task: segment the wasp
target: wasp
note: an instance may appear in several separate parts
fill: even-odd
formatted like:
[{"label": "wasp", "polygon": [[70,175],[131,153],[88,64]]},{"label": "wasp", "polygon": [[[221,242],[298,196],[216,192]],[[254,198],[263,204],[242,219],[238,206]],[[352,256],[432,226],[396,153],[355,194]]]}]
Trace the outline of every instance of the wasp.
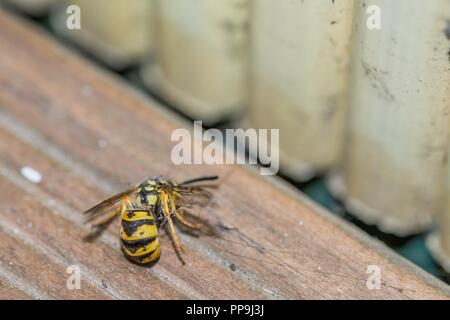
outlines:
[{"label": "wasp", "polygon": [[153,265],[157,263],[161,254],[158,230],[162,227],[167,227],[177,253],[185,253],[185,249],[175,230],[174,219],[190,229],[198,229],[202,225],[188,220],[184,214],[184,210],[196,206],[206,206],[212,195],[208,188],[215,186],[201,182],[217,180],[219,176],[205,176],[192,179],[179,183],[159,177],[147,179],[135,187],[116,194],[84,212],[86,216],[85,222],[91,224],[97,232],[102,231],[116,216],[121,215],[120,237],[122,250],[126,258],[135,263],[142,265]]}]

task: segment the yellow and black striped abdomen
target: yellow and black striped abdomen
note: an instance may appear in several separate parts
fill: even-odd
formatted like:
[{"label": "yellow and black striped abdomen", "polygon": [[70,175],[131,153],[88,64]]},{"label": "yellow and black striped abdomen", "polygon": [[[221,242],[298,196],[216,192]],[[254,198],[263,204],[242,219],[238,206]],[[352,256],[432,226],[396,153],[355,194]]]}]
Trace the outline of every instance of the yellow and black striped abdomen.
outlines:
[{"label": "yellow and black striped abdomen", "polygon": [[157,226],[153,214],[144,210],[127,210],[122,216],[121,227],[120,234],[123,252],[127,258],[139,264],[153,264],[157,262],[160,256],[160,246]]}]

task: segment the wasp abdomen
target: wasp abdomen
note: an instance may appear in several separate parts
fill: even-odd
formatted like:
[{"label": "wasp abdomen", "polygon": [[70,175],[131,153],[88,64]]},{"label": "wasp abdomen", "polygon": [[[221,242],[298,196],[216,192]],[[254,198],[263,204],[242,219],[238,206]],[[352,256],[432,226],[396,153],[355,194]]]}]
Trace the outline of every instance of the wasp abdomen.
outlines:
[{"label": "wasp abdomen", "polygon": [[153,214],[144,210],[127,210],[122,216],[120,236],[121,237],[122,249],[126,257],[135,262],[141,264],[150,264],[158,261],[160,254],[160,247],[157,227],[155,221]]}]

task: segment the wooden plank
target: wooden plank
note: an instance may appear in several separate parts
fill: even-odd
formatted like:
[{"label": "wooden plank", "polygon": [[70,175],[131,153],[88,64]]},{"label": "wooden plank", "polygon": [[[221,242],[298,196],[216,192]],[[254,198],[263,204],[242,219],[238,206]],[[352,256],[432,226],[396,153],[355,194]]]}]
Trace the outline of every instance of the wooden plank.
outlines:
[{"label": "wooden plank", "polygon": [[18,288],[18,284],[13,282],[14,276],[9,272],[5,274],[5,270],[0,269],[0,299],[5,300],[22,300],[34,298],[32,294],[27,293],[25,289]]},{"label": "wooden plank", "polygon": [[[303,298],[395,298],[399,299],[418,298],[444,299],[450,297],[448,287],[424,273],[389,250],[314,205],[277,179],[263,179],[252,170],[242,166],[174,166],[170,160],[170,134],[176,128],[189,125],[164,111],[156,103],[136,92],[125,84],[70,53],[41,33],[30,31],[30,26],[4,12],[0,12],[0,141],[9,141],[0,145],[0,187],[6,220],[14,224],[14,208],[20,207],[26,221],[32,221],[34,227],[27,231],[28,237],[38,240],[50,250],[58,253],[69,263],[76,261],[83,265],[91,276],[85,279],[95,286],[96,279],[106,278],[113,297],[122,298]],[[129,263],[122,257],[118,246],[117,229],[113,226],[95,243],[84,243],[81,239],[85,231],[80,223],[81,211],[110,194],[157,173],[178,179],[205,174],[221,175],[220,187],[215,192],[215,204],[197,213],[220,231],[220,238],[203,236],[197,238],[183,234],[182,239],[188,247],[185,267],[178,261],[167,238],[162,238],[163,254],[159,263],[152,269],[141,268]],[[367,277],[366,271],[369,264],[382,267],[382,285],[380,290],[369,290],[366,285]],[[42,182],[34,185],[19,174],[21,166],[31,166],[43,174]],[[233,232],[224,226],[237,228]]]},{"label": "wooden plank", "polygon": [[[56,254],[52,252],[47,252],[45,245],[39,245],[37,249],[37,243],[32,241],[23,230],[16,228],[14,224],[6,223],[2,214],[2,220],[0,224],[0,259],[3,265],[16,275],[16,277],[33,286],[41,293],[33,298],[41,298],[45,299],[52,298],[75,299],[101,298],[105,299],[110,297],[106,294],[102,292],[101,286],[96,286],[85,277],[80,277],[80,290],[76,289],[68,290],[66,284],[69,275],[66,272],[66,266],[60,262]],[[18,211],[11,210],[16,217]],[[7,234],[12,232],[14,236]]]},{"label": "wooden plank", "polygon": [[[236,292],[240,298],[248,298],[258,296],[257,291],[249,288],[228,273],[222,273],[220,268],[195,254],[189,258],[200,261],[198,267],[210,270],[210,274],[204,275],[200,278],[198,273],[182,267],[167,241],[163,243],[163,250],[168,256],[149,272],[145,269],[130,264],[121,257],[117,232],[118,228],[117,223],[111,227],[111,233],[100,240],[117,252],[114,256],[107,250],[92,252],[93,248],[98,250],[98,245],[85,245],[80,247],[79,242],[89,231],[80,229],[81,221],[81,212],[87,201],[93,202],[107,196],[100,192],[56,162],[50,160],[41,153],[27,145],[19,141],[12,135],[0,129],[0,140],[13,142],[7,145],[3,143],[0,147],[0,160],[3,165],[4,175],[13,185],[3,185],[0,180],[0,190],[4,190],[0,198],[8,199],[12,210],[23,206],[22,215],[27,216],[30,211],[29,221],[38,231],[34,230],[29,232],[44,241],[47,234],[53,233],[55,239],[49,244],[56,251],[63,251],[68,258],[84,265],[84,269],[98,270],[103,265],[109,265],[97,277],[109,282],[116,282],[118,287],[125,288],[131,293],[133,298],[159,298],[170,296],[182,298],[183,296],[169,291],[159,294],[160,288],[166,288],[159,281],[155,281],[153,277],[162,278],[169,275],[171,279],[178,278],[177,274],[184,270],[183,274],[186,279],[181,279],[173,285],[180,287],[186,287],[183,282],[190,280],[191,295],[201,296],[205,282],[213,281],[207,291],[211,297],[221,297],[216,295],[223,288],[227,288],[226,292]],[[33,167],[41,173],[45,178],[38,188],[26,182],[17,172],[28,163],[29,159],[33,159]],[[40,199],[44,206],[40,209],[25,209],[35,204],[30,203],[29,196]],[[116,270],[129,270],[131,277],[121,277],[120,281],[114,281]],[[43,212],[38,220],[33,217],[33,211]],[[49,209],[60,212],[46,213]],[[51,230],[61,231],[59,235]],[[48,201],[53,201],[53,205],[48,205]],[[4,209],[8,213],[9,204]],[[53,199],[62,199],[58,203]],[[45,220],[45,225],[38,221]],[[163,265],[165,270],[160,270]]]}]

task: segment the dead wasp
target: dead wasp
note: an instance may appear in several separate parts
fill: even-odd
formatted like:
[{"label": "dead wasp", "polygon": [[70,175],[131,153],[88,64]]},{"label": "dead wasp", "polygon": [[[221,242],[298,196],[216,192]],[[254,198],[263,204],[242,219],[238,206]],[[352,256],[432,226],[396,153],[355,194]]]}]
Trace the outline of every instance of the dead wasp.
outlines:
[{"label": "dead wasp", "polygon": [[121,222],[120,235],[122,251],[127,258],[133,262],[143,265],[154,265],[160,258],[160,246],[158,232],[159,228],[167,226],[170,235],[178,253],[185,253],[185,249],[178,237],[174,227],[173,218],[191,229],[198,229],[201,225],[189,221],[185,218],[183,210],[195,206],[205,206],[211,197],[211,193],[206,189],[214,185],[198,185],[199,182],[209,181],[218,179],[218,176],[206,176],[187,180],[178,184],[174,181],[165,180],[161,177],[147,179],[134,188],[116,194],[84,212],[87,216],[86,223],[90,223],[98,232],[104,229],[117,215],[121,214]]}]

